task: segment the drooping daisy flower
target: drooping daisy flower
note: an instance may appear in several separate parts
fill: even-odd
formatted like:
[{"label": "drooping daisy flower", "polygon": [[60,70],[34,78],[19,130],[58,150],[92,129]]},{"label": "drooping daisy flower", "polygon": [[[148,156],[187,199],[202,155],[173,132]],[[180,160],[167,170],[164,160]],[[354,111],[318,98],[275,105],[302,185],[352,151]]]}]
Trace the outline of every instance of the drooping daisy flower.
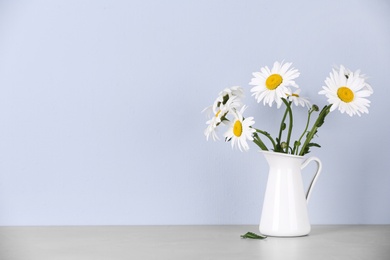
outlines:
[{"label": "drooping daisy flower", "polygon": [[210,135],[211,135],[214,141],[219,139],[219,138],[216,132],[217,128],[222,122],[223,125],[224,121],[228,121],[226,117],[228,113],[236,110],[240,105],[240,101],[238,101],[236,96],[232,96],[227,101],[223,103],[221,103],[217,106],[210,106],[204,109],[202,112],[207,112],[209,117],[210,117],[211,114],[211,118],[205,123],[209,126],[203,131],[208,141]]},{"label": "drooping daisy flower", "polygon": [[226,88],[222,91],[219,94],[213,105],[213,109],[216,110],[222,105],[226,105],[227,101],[233,98],[235,102],[230,104],[230,106],[235,108],[237,109],[242,106],[241,100],[244,96],[244,92],[242,88],[239,86],[234,86],[230,88]]},{"label": "drooping daisy flower", "polygon": [[309,109],[311,106],[309,100],[299,95],[301,91],[301,89],[296,89],[294,93],[291,89],[292,88],[288,88],[287,95],[288,99],[294,103],[294,105],[298,106],[300,105],[303,107],[307,106]]},{"label": "drooping daisy flower", "polygon": [[253,134],[256,130],[250,127],[255,123],[253,117],[243,118],[243,113],[247,106],[243,106],[240,111],[235,111],[234,116],[234,120],[228,123],[229,128],[225,135],[226,141],[231,141],[232,148],[237,146],[240,150],[240,151],[244,150],[248,150],[249,148],[247,140],[253,141]]},{"label": "drooping daisy flower", "polygon": [[300,75],[297,69],[291,68],[292,63],[284,63],[275,62],[271,70],[267,66],[262,68],[261,68],[260,72],[254,72],[253,75],[254,77],[249,84],[254,86],[251,90],[252,94],[256,99],[259,104],[263,99],[263,105],[267,104],[271,107],[274,101],[276,103],[278,108],[281,106],[282,102],[281,98],[287,98],[286,94],[288,86],[298,87],[294,80],[296,78]]},{"label": "drooping daisy flower", "polygon": [[219,138],[216,132],[218,124],[217,124],[215,119],[213,118],[206,122],[208,125],[204,131],[205,137],[206,135],[206,140],[208,140],[210,136],[211,135],[214,141],[219,140]]},{"label": "drooping daisy flower", "polygon": [[346,69],[341,65],[338,71],[334,69],[330,74],[330,76],[326,78],[325,82],[326,86],[323,86],[323,90],[318,93],[325,95],[328,99],[327,101],[332,105],[330,111],[337,109],[342,113],[346,112],[348,115],[352,116],[356,114],[361,117],[361,113],[369,113],[368,108],[370,105],[370,101],[366,98],[370,96],[373,92],[371,87],[365,80],[365,76],[361,75],[359,71],[354,73]]},{"label": "drooping daisy flower", "polygon": [[209,119],[206,123],[207,125],[206,129],[204,131],[204,135],[206,136],[206,140],[208,140],[210,136],[211,135],[214,141],[219,140],[219,138],[216,132],[217,130],[217,126],[221,123],[221,119],[219,115],[221,113],[215,113],[213,110],[213,106],[210,106],[206,108],[201,112],[206,112]]}]

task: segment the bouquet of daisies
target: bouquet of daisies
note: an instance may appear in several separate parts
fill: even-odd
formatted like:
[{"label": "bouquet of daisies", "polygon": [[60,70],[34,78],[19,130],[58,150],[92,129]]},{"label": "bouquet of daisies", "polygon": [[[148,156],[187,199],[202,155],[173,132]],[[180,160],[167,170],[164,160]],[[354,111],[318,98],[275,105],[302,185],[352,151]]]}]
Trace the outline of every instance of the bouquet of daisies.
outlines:
[{"label": "bouquet of daisies", "polygon": [[[284,105],[285,111],[281,120],[278,136],[273,137],[267,132],[254,127],[255,122],[253,117],[244,117],[244,113],[247,107],[241,102],[244,95],[244,90],[238,86],[227,88],[220,92],[213,104],[205,109],[208,113],[209,119],[204,133],[207,139],[211,138],[215,140],[219,139],[217,132],[219,128],[224,126],[228,129],[224,134],[225,142],[231,142],[232,148],[237,147],[242,151],[249,150],[248,140],[253,142],[263,150],[271,150],[277,152],[303,156],[310,152],[310,147],[321,147],[312,141],[318,130],[322,126],[327,115],[337,109],[342,113],[346,113],[351,116],[367,113],[370,102],[367,98],[373,93],[373,89],[366,81],[366,76],[357,71],[353,72],[343,66],[333,69],[319,94],[327,97],[328,104],[323,107],[320,112],[318,105],[311,105],[310,101],[300,95],[301,90],[294,80],[300,76],[299,70],[291,67],[292,63],[275,62],[272,68],[264,67],[253,73],[253,78],[249,84],[253,86],[251,91],[257,102],[271,107],[275,102],[278,110]],[[307,120],[304,128],[298,139],[294,141],[291,140],[293,124],[293,106],[307,108]],[[314,112],[319,112],[315,121],[311,119]],[[271,144],[266,146],[264,139]]]}]

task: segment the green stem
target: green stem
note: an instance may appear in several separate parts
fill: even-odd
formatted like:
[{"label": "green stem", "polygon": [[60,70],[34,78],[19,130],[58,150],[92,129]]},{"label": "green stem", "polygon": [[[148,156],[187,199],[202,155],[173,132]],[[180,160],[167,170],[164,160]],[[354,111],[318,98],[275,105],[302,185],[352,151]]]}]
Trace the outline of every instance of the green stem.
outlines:
[{"label": "green stem", "polygon": [[[281,141],[282,133],[285,128],[285,123],[284,123],[288,113],[288,107],[289,106],[285,105],[287,106],[285,112],[281,121],[280,130],[279,128],[279,133],[278,137],[277,142],[278,147],[281,147]],[[284,100],[283,98],[282,100]],[[286,104],[286,102],[284,103]]]},{"label": "green stem", "polygon": [[311,109],[308,112],[308,117],[306,125],[304,130],[302,134],[298,140],[298,141],[294,147],[293,153],[294,155],[296,151],[298,154],[299,147],[301,143],[301,141],[303,137],[307,131],[307,130],[309,126],[311,115],[314,111],[315,110]]},{"label": "green stem", "polygon": [[261,148],[262,150],[267,151],[268,151],[267,147],[266,146],[263,142],[259,137],[257,133],[254,133],[254,137],[253,142]]},{"label": "green stem", "polygon": [[330,111],[332,104],[325,106],[321,111],[316,121],[313,125],[311,130],[310,131],[307,135],[305,142],[302,147],[300,151],[299,155],[302,156],[305,154],[307,145],[310,143],[314,136],[317,132],[318,128],[322,126],[324,122],[325,118]]},{"label": "green stem", "polygon": [[287,142],[286,153],[288,153],[288,150],[291,137],[293,125],[293,116],[291,108],[292,101],[288,102],[286,99],[282,98],[282,100],[285,104],[287,108],[286,111],[287,112],[288,110],[289,118],[289,126],[287,138]]},{"label": "green stem", "polygon": [[[271,142],[275,151],[276,148],[276,144],[272,137],[271,136],[268,132],[264,131],[254,128],[256,131],[257,132],[262,134],[268,138]],[[260,139],[259,136],[258,138]]]}]

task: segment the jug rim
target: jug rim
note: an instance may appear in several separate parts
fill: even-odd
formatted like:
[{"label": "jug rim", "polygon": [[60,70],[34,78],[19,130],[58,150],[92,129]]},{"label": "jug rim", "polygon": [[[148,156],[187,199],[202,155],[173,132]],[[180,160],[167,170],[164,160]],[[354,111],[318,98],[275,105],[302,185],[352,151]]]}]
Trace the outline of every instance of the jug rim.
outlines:
[{"label": "jug rim", "polygon": [[270,154],[282,156],[293,158],[297,158],[301,159],[306,158],[305,156],[297,155],[290,154],[284,153],[279,152],[269,151],[260,150],[259,152],[261,153]]}]

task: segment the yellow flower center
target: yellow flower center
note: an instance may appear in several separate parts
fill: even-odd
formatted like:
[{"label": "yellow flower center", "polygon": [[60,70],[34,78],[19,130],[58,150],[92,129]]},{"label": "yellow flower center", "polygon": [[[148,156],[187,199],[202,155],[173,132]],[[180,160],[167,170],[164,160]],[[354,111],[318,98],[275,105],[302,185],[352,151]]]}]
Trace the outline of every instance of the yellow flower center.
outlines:
[{"label": "yellow flower center", "polygon": [[299,97],[299,95],[297,94],[293,94],[290,96]]},{"label": "yellow flower center", "polygon": [[221,111],[220,109],[216,114],[215,117],[218,117]]},{"label": "yellow flower center", "polygon": [[233,127],[233,132],[235,136],[240,137],[242,133],[242,124],[240,120],[236,120]]},{"label": "yellow flower center", "polygon": [[267,79],[265,85],[266,83],[266,87],[270,90],[274,90],[275,89],[282,83],[283,79],[281,75],[277,74],[271,74]]},{"label": "yellow flower center", "polygon": [[337,91],[337,94],[340,99],[345,102],[348,103],[354,100],[354,95],[353,91],[349,88],[345,86],[341,86]]}]

